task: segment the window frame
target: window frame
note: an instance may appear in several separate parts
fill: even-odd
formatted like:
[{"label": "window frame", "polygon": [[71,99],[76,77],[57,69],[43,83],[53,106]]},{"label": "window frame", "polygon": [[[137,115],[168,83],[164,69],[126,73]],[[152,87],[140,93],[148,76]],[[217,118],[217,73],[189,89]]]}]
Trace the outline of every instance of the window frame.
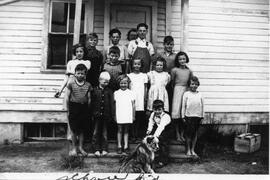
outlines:
[{"label": "window frame", "polygon": [[[51,28],[52,10],[52,3],[55,2],[72,3],[76,3],[76,1],[74,0],[44,0],[44,8],[43,21],[42,40],[42,48],[43,46],[42,53],[42,59],[40,71],[44,73],[64,73],[66,69],[55,69],[49,68],[48,64],[49,62],[49,37]],[[94,10],[94,0],[87,1],[83,0],[84,5],[85,3],[84,23],[84,29],[82,33],[87,34],[93,30]]]}]

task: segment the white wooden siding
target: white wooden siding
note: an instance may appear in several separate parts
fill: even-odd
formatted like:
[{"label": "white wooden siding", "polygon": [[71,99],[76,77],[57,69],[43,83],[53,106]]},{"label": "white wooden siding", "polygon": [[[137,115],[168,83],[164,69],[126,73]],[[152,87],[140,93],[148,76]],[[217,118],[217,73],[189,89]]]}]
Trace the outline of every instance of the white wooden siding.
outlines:
[{"label": "white wooden siding", "polygon": [[63,80],[63,74],[45,74],[40,72],[42,57],[41,53],[42,51],[42,36],[43,20],[44,2],[41,0],[37,0],[33,1],[20,1],[3,6],[0,6],[0,110],[36,110],[40,111],[49,110],[53,111],[62,109],[62,99],[57,99],[53,97],[56,89],[60,86]]},{"label": "white wooden siding", "polygon": [[101,51],[102,49],[103,51],[103,45],[104,37],[107,38],[109,38],[109,35],[104,35],[104,5],[105,5],[103,0],[95,0],[94,7],[95,5],[94,12],[94,32],[98,34],[99,39],[97,49]]},{"label": "white wooden siding", "polygon": [[163,40],[166,35],[167,35],[166,32],[166,0],[158,0],[158,12],[157,23],[158,21],[157,28],[157,36],[158,40],[157,41],[157,45],[156,50],[158,51],[163,49]]},{"label": "white wooden siding", "polygon": [[172,0],[171,2],[172,8],[171,17],[172,15],[171,22],[171,35],[173,36],[175,45],[174,48],[177,52],[180,51],[180,41],[182,37],[181,36],[181,0]]},{"label": "white wooden siding", "polygon": [[[268,112],[269,52],[269,2],[265,0],[256,1],[250,0],[225,0],[221,1],[211,0],[189,0],[189,12],[188,53],[190,57],[190,67],[201,80],[200,90],[204,93],[207,112]],[[28,0],[20,1],[0,7],[0,110],[17,110],[60,111],[62,107],[62,99],[57,99],[53,97],[55,90],[62,84],[63,74],[40,73],[42,57],[42,30],[44,1],[40,0]],[[171,34],[175,40],[175,50],[180,51],[181,29],[181,0],[172,0],[171,25]],[[108,38],[108,34],[104,34],[104,1],[95,0],[94,13],[94,30],[99,36],[98,50],[102,50],[104,38]],[[166,0],[157,0],[158,4],[157,29],[157,48],[161,49],[166,30]]]},{"label": "white wooden siding", "polygon": [[250,0],[226,0],[222,1],[210,0],[189,0],[189,24],[188,53],[190,57],[190,66],[194,72],[201,80],[201,85],[200,89],[205,96],[206,112],[269,112],[269,88],[268,90],[269,77],[269,0],[254,1]]}]

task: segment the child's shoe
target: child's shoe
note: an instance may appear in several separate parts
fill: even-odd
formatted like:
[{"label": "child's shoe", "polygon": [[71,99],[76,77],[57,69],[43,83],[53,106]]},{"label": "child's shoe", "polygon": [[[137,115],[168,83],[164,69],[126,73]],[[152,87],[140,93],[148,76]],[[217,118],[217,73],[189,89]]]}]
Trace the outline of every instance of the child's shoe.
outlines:
[{"label": "child's shoe", "polygon": [[97,151],[93,154],[95,154],[95,156],[99,157],[101,155],[99,151]]},{"label": "child's shoe", "polygon": [[102,152],[102,156],[105,156],[109,153],[107,151],[103,150]]},{"label": "child's shoe", "polygon": [[124,151],[125,154],[129,154],[129,148],[125,148]]},{"label": "child's shoe", "polygon": [[119,147],[117,149],[117,154],[122,154],[122,149],[123,148]]}]

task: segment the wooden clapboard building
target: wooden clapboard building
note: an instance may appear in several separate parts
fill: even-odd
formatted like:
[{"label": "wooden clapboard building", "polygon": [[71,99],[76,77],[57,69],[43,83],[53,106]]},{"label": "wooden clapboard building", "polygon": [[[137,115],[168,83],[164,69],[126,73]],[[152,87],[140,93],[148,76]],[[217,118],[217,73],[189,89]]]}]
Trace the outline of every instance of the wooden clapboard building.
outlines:
[{"label": "wooden clapboard building", "polygon": [[190,67],[201,80],[200,90],[205,96],[206,121],[210,123],[231,124],[239,125],[247,123],[265,124],[269,123],[269,86],[269,0],[263,0],[128,0],[2,0],[0,6],[0,143],[5,139],[22,142],[25,137],[62,137],[65,131],[66,115],[62,110],[62,98],[58,99],[54,98],[55,91],[63,82],[65,65],[71,57],[71,47],[73,42],[84,41],[85,35],[93,31],[97,33],[99,37],[98,49],[102,50],[109,42],[108,32],[110,28],[117,27],[122,31],[122,43],[126,43],[126,32],[141,22],[146,22],[150,28],[148,38],[153,44],[157,51],[162,49],[162,42],[165,35],[172,35],[175,40],[175,51],[183,50],[189,53],[190,59]]}]

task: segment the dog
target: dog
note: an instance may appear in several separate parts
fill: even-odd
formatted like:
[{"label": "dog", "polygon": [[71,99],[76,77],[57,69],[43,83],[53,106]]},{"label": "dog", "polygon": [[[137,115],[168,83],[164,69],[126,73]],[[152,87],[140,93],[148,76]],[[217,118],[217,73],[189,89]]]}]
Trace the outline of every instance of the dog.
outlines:
[{"label": "dog", "polygon": [[156,141],[155,137],[151,135],[149,135],[144,138],[141,143],[138,144],[133,152],[124,159],[122,164],[118,172],[121,173],[155,173],[152,167],[153,167],[153,163],[155,156],[155,152],[159,149],[158,142],[159,141]]}]

